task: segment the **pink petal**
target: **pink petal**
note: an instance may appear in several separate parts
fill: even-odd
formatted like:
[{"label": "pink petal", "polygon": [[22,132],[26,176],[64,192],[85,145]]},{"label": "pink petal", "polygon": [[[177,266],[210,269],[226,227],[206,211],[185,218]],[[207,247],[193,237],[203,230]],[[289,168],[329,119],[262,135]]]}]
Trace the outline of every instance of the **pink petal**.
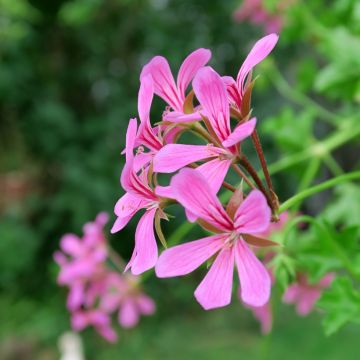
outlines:
[{"label": "pink petal", "polygon": [[163,120],[168,121],[175,123],[184,123],[197,121],[201,120],[201,116],[199,112],[195,112],[190,114],[184,114],[183,112],[177,111],[171,111],[167,113],[163,116]]},{"label": "pink petal", "polygon": [[193,81],[193,88],[196,96],[203,108],[203,109],[220,141],[227,139],[231,132],[230,125],[230,120],[229,105],[225,86],[219,74],[216,73],[212,68],[207,66],[208,67],[201,68],[196,75]]},{"label": "pink petal", "polygon": [[134,158],[134,162],[133,164],[134,170],[136,173],[140,170],[146,167],[151,161],[153,159],[154,153],[155,152],[151,151],[149,152],[143,152],[136,154],[136,156]]},{"label": "pink petal", "polygon": [[335,274],[333,273],[328,273],[320,280],[318,285],[323,288],[326,288],[331,285],[331,284],[335,277]]},{"label": "pink petal", "polygon": [[153,98],[154,91],[154,87],[153,80],[151,76],[152,75],[147,75],[143,77],[142,77],[139,91],[138,96],[138,111],[140,119],[141,122],[145,122],[149,121],[150,111],[151,106]]},{"label": "pink petal", "polygon": [[289,286],[288,287],[285,292],[282,298],[282,301],[287,304],[292,304],[298,301],[299,298],[301,294],[301,289],[300,285],[295,283]]},{"label": "pink petal", "polygon": [[235,129],[229,136],[226,140],[222,142],[222,146],[229,147],[239,143],[240,142],[251,135],[253,132],[255,128],[256,124],[256,118],[252,118],[252,119],[236,127]]},{"label": "pink petal", "polygon": [[106,340],[109,342],[113,343],[117,341],[117,335],[115,331],[110,327],[112,326],[104,326],[100,327],[97,327],[95,328],[98,333]]},{"label": "pink petal", "polygon": [[196,74],[199,69],[206,65],[206,63],[210,60],[211,56],[211,51],[207,49],[200,48],[189,54],[182,64],[179,71],[177,79],[177,85],[180,93],[185,97],[185,92],[187,87]]},{"label": "pink petal", "polygon": [[154,233],[154,219],[157,208],[153,208],[146,211],[139,221],[136,231],[135,236],[135,247],[134,252],[135,256],[131,260],[127,266],[127,269],[130,265],[131,267],[132,274],[137,275],[142,273],[154,267],[157,261],[158,256],[157,245]]},{"label": "pink petal", "polygon": [[205,310],[226,306],[231,302],[231,298],[234,264],[234,254],[233,247],[228,248],[224,248],[219,254],[205,277],[196,290],[194,294],[197,300]]},{"label": "pink petal", "polygon": [[157,187],[156,185],[155,191],[156,195],[162,197],[172,199],[174,199],[174,195],[171,186],[162,186],[158,185]]},{"label": "pink petal", "polygon": [[322,292],[317,289],[305,289],[301,294],[296,306],[297,313],[302,316],[305,316],[309,314],[312,310],[316,302],[320,297]]},{"label": "pink petal", "polygon": [[154,301],[148,296],[144,294],[140,294],[136,299],[137,305],[140,312],[144,315],[152,315],[155,311],[156,307]]},{"label": "pink petal", "polygon": [[84,284],[80,281],[76,281],[78,282],[75,282],[71,285],[67,300],[67,308],[71,311],[73,311],[79,308],[82,304],[84,300]]},{"label": "pink petal", "polygon": [[80,331],[84,329],[89,323],[89,315],[82,311],[77,311],[73,313],[72,314],[71,321],[71,325],[74,330],[76,331]]},{"label": "pink petal", "polygon": [[124,301],[120,308],[118,316],[118,320],[121,326],[125,328],[131,328],[135,326],[139,321],[139,311],[134,300],[131,298],[124,300]]},{"label": "pink petal", "polygon": [[239,109],[241,105],[241,96],[237,87],[237,85],[235,81],[232,77],[228,76],[223,76],[222,79],[224,83],[226,86],[227,91],[229,100],[229,102],[235,104]]},{"label": "pink petal", "polygon": [[134,215],[139,210],[145,206],[147,202],[140,198],[129,193],[127,193],[121,197],[116,204],[114,211],[117,217],[117,218],[111,230],[111,233],[114,233],[123,229]]},{"label": "pink petal", "polygon": [[269,302],[264,305],[260,307],[250,307],[252,311],[255,318],[260,322],[261,328],[261,333],[265,335],[266,334],[270,333],[272,328],[272,312],[270,303]]},{"label": "pink petal", "polygon": [[216,235],[178,245],[165,250],[160,256],[156,265],[155,270],[157,277],[163,278],[167,277],[182,276],[188,274],[194,270],[218,251],[223,246],[224,240],[224,235]]},{"label": "pink petal", "polygon": [[217,158],[203,164],[196,168],[196,171],[199,171],[206,179],[210,187],[214,193],[217,193],[221,187],[232,161],[230,160],[222,160]]},{"label": "pink petal", "polygon": [[147,75],[141,78],[141,83],[138,96],[138,110],[140,118],[141,123],[139,129],[136,140],[137,144],[146,146],[152,150],[157,150],[161,148],[162,144],[154,132],[151,126],[150,121],[150,110],[152,102],[154,90],[153,81],[151,75]]},{"label": "pink petal", "polygon": [[178,202],[192,213],[223,231],[231,231],[233,228],[233,224],[231,220],[213,191],[202,174],[194,169],[185,168],[172,178],[171,183],[175,197]]},{"label": "pink petal", "polygon": [[168,144],[161,149],[155,156],[153,161],[154,171],[162,173],[169,173],[174,172],[185,166],[197,161],[213,157],[217,157],[220,153],[224,153],[224,150],[213,146],[173,144]]},{"label": "pink petal", "polygon": [[179,93],[177,88],[168,63],[164,57],[160,56],[155,56],[149,63],[144,66],[140,76],[141,81],[145,76],[149,74],[152,76],[154,83],[154,89],[155,93],[171,106],[175,110],[180,111],[184,110],[182,108],[183,99]]},{"label": "pink petal", "polygon": [[83,247],[81,241],[79,237],[73,234],[66,234],[61,238],[60,242],[60,246],[63,251],[63,252],[74,257],[80,257],[83,252]]},{"label": "pink petal", "polygon": [[270,296],[271,284],[271,280],[268,272],[262,263],[257,258],[249,248],[247,244],[242,240],[240,239],[235,242],[235,256],[241,288],[241,298],[243,302],[251,306],[256,306],[254,307],[262,306],[268,302]]},{"label": "pink petal", "polygon": [[246,198],[239,207],[235,214],[235,226],[236,230],[240,233],[251,234],[261,233],[266,231],[270,224],[271,215],[271,211],[267,203],[265,196],[258,190],[253,190]]},{"label": "pink petal", "polygon": [[278,40],[278,34],[270,34],[257,41],[251,50],[241,67],[238,74],[237,79],[237,83],[238,87],[242,94],[246,77],[251,70],[259,63],[266,58],[275,46]]}]

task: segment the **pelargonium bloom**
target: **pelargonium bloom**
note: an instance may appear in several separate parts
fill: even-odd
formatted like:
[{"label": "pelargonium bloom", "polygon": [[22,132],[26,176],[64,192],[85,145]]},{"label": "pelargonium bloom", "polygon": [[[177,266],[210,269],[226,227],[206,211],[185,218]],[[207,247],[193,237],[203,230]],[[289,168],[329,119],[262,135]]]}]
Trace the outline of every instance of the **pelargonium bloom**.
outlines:
[{"label": "pelargonium bloom", "polygon": [[196,216],[211,226],[217,234],[202,239],[178,245],[164,251],[159,258],[155,269],[158,277],[169,277],[186,275],[194,270],[207,260],[217,254],[215,259],[208,273],[195,291],[195,297],[205,310],[224,306],[230,304],[231,298],[234,266],[236,262],[240,283],[242,300],[247,304],[255,306],[262,306],[269,300],[271,282],[270,277],[266,269],[250,249],[245,236],[266,231],[270,223],[270,209],[263,194],[256,189],[251,192],[231,216],[227,213],[202,174],[192,169],[185,168],[172,178],[171,187],[178,202]]},{"label": "pelargonium bloom", "polygon": [[106,283],[107,290],[101,299],[100,308],[108,312],[118,311],[118,321],[121,326],[125,328],[131,328],[137,325],[141,315],[152,315],[155,311],[155,304],[153,300],[140,289],[139,279],[131,274],[125,274],[121,277],[117,276],[118,274],[114,273],[114,275],[108,278],[107,285]]},{"label": "pelargonium bloom", "polygon": [[[247,20],[256,25],[264,25],[266,33],[271,33],[280,31],[283,25],[283,20],[281,15],[279,15],[279,12],[275,13],[270,13],[264,5],[264,0],[244,0],[240,7],[234,12],[233,17],[235,21],[241,22]],[[282,6],[278,6],[278,8],[285,6],[283,5],[290,2],[286,0],[284,1],[279,1]]]},{"label": "pelargonium bloom", "polygon": [[202,165],[206,167],[206,171],[214,175],[215,188],[219,189],[233,160],[239,155],[237,144],[252,134],[256,124],[255,118],[238,125],[233,132],[230,127],[230,115],[226,89],[221,77],[211,67],[205,67],[200,69],[194,79],[193,84],[194,92],[202,107],[201,113],[207,117],[212,128],[216,139],[217,144],[198,145],[176,144],[169,144],[165,146],[155,155],[153,164],[155,172],[170,173],[178,170],[183,167],[195,162],[203,160],[214,159],[209,163]]},{"label": "pelargonium bloom", "polygon": [[189,54],[182,64],[178,74],[176,84],[167,60],[161,56],[155,56],[149,63],[144,66],[140,76],[141,81],[150,74],[153,79],[155,87],[154,86],[155,93],[160,97],[171,107],[173,111],[165,113],[164,120],[170,121],[181,122],[195,121],[201,119],[200,115],[196,112],[188,114],[185,108],[184,109],[187,88],[199,69],[206,65],[211,56],[210,50],[201,48]]},{"label": "pelargonium bloom", "polygon": [[121,182],[122,186],[127,192],[117,202],[114,210],[117,218],[111,230],[111,234],[123,229],[139,209],[146,209],[138,224],[135,235],[135,247],[131,258],[125,270],[131,268],[132,274],[137,275],[155,266],[158,257],[158,253],[156,239],[154,233],[154,224],[155,216],[163,216],[159,213],[161,200],[149,185],[148,176],[149,166],[140,170],[140,174],[137,173],[134,167],[134,161],[135,157],[133,151],[137,130],[137,124],[136,119],[131,119],[128,128],[126,135],[126,162],[121,175]]},{"label": "pelargonium bloom", "polygon": [[[278,40],[278,34],[271,34],[264,37],[257,41],[246,58],[239,70],[236,81],[232,77],[228,76],[224,76],[222,79],[226,85],[229,97],[229,100],[232,106],[240,112],[243,99],[246,89],[246,81],[247,77],[253,68],[267,57],[272,50],[275,46]],[[243,114],[241,115],[245,116],[248,114]]]},{"label": "pelargonium bloom", "polygon": [[111,326],[111,319],[108,313],[102,311],[98,309],[84,310],[80,309],[75,311],[72,315],[71,323],[73,329],[77,331],[81,331],[89,326],[93,326],[98,333],[109,342],[115,342],[117,339],[117,335]]},{"label": "pelargonium bloom", "polygon": [[124,275],[113,271],[107,266],[108,252],[108,246],[103,229],[108,217],[106,213],[100,213],[94,222],[87,223],[84,227],[84,235],[80,238],[72,234],[65,234],[60,243],[61,251],[57,251],[54,255],[55,260],[61,268],[58,278],[59,284],[68,286],[70,290],[67,303],[71,316],[71,323],[74,330],[80,331],[89,326],[93,326],[98,333],[110,342],[116,341],[117,336],[111,325],[111,315],[115,312],[119,312],[118,320],[120,325],[124,327],[135,326],[139,318],[140,314],[149,315],[155,311],[155,305],[152,299],[141,290],[138,278],[128,274]]},{"label": "pelargonium bloom", "polygon": [[309,314],[312,310],[316,302],[321,296],[322,292],[325,288],[329,287],[335,276],[333,273],[328,273],[316,284],[310,284],[306,274],[298,274],[296,282],[289,286],[284,294],[283,298],[283,302],[289,304],[295,304],[297,313],[301,316],[305,316]]}]

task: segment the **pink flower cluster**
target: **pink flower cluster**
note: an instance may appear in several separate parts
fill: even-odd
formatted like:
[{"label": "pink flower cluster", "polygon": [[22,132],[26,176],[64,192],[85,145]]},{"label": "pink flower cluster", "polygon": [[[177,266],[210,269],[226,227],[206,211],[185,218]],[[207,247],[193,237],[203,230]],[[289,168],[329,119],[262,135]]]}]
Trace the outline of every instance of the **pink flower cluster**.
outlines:
[{"label": "pink flower cluster", "polygon": [[264,4],[264,0],[244,0],[239,8],[234,12],[233,16],[234,20],[238,22],[242,22],[247,20],[255,25],[264,25],[265,33],[280,32],[283,26],[284,21],[283,16],[284,10],[294,1],[290,0],[283,0],[279,1],[276,7],[276,12],[270,12]]},{"label": "pink flower cluster", "polygon": [[142,292],[137,278],[130,274],[123,275],[111,270],[107,264],[108,253],[107,244],[103,229],[108,219],[107,213],[99,213],[94,222],[86,223],[83,229],[84,235],[80,238],[72,233],[64,235],[60,243],[61,251],[57,251],[54,255],[55,260],[61,268],[58,277],[58,283],[69,288],[67,305],[72,317],[71,322],[74,330],[80,331],[89,326],[93,326],[102,337],[111,342],[116,341],[117,335],[111,325],[111,315],[117,312],[119,324],[124,328],[133,327],[138,323],[140,314],[149,315],[155,311],[155,305],[152,299]]},{"label": "pink flower cluster", "polygon": [[[246,195],[236,196],[224,207],[216,196],[233,164],[238,163],[242,155],[241,142],[253,134],[256,124],[256,118],[250,116],[251,110],[249,104],[252,86],[251,75],[253,68],[269,54],[277,43],[278,35],[272,34],[258,40],[240,68],[236,80],[229,76],[221,76],[212,67],[206,66],[212,53],[206,49],[199,49],[190,54],[181,65],[176,82],[165,57],[155,56],[141,71],[138,101],[139,127],[135,118],[130,119],[126,135],[125,164],[121,176],[121,185],[126,192],[115,205],[116,220],[110,232],[115,233],[125,227],[137,211],[144,210],[136,229],[134,250],[127,267],[136,276],[154,267],[158,277],[183,276],[193,271],[206,261],[212,262],[211,268],[195,292],[196,299],[206,310],[227,305],[231,300],[234,265],[239,275],[241,298],[246,304],[259,307],[267,303],[270,294],[271,280],[268,272],[248,245],[267,246],[275,244],[255,235],[265,232],[270,225],[271,213],[268,200],[262,191],[254,189]],[[159,257],[154,225],[159,236],[160,219],[168,219],[164,209],[175,202],[184,207],[188,221],[196,221],[214,234],[199,240],[184,243],[165,250]],[[154,126],[150,122],[150,112],[154,94],[165,100],[166,106],[161,122]],[[181,144],[182,134],[187,131],[192,131],[203,137],[205,144]],[[158,184],[158,174],[163,173],[176,173],[166,187]]]}]

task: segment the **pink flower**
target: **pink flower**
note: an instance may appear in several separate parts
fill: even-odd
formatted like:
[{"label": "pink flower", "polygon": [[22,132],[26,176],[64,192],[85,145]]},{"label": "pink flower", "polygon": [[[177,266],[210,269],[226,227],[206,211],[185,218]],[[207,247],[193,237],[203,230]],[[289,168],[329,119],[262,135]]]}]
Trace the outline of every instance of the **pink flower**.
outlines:
[{"label": "pink flower", "polygon": [[71,321],[73,329],[77,331],[80,331],[84,329],[89,326],[93,326],[100,335],[110,342],[114,342],[117,340],[117,336],[116,332],[112,329],[111,324],[111,320],[108,314],[99,310],[89,310],[91,311],[78,310],[72,314],[72,318]]},{"label": "pink flower", "polygon": [[270,333],[272,329],[273,317],[271,306],[270,302],[268,302],[264,305],[259,307],[248,307],[251,309],[254,316],[259,322],[261,327],[261,333],[265,335]]},{"label": "pink flower", "polygon": [[329,286],[333,280],[335,275],[332,273],[328,273],[316,284],[309,284],[308,278],[306,274],[299,274],[297,278],[297,282],[289,286],[286,291],[283,297],[283,302],[289,304],[295,304],[297,313],[301,316],[305,316],[309,314],[312,310],[316,302],[320,297],[323,290]]},{"label": "pink flower", "polygon": [[160,97],[171,107],[173,111],[169,112],[164,116],[164,120],[178,122],[184,122],[200,120],[201,118],[197,112],[188,114],[184,106],[187,88],[190,83],[199,69],[203,67],[209,60],[211,56],[210,50],[201,48],[191,53],[184,61],[181,66],[178,74],[176,84],[168,63],[164,57],[160,56],[155,56],[149,63],[144,66],[140,76],[141,82],[148,75],[150,74],[154,81],[154,86],[155,93]]},{"label": "pink flower", "polygon": [[108,255],[106,239],[104,235],[103,229],[108,217],[106,213],[100,213],[94,222],[84,224],[84,234],[81,239],[72,234],[68,234],[63,237],[60,244],[62,251],[57,251],[54,255],[55,260],[61,268],[58,279],[59,283],[69,287],[67,305],[72,317],[72,326],[76,331],[80,331],[89,326],[93,326],[100,335],[110,342],[116,341],[117,336],[111,325],[111,316],[114,312],[118,312],[120,325],[127,327],[136,325],[140,315],[151,315],[155,310],[155,305],[152,299],[142,292],[137,277],[119,274],[110,270],[107,266],[106,260]]},{"label": "pink flower", "polygon": [[248,20],[252,23],[256,25],[264,25],[265,31],[266,33],[279,32],[283,26],[282,11],[285,3],[289,2],[288,0],[279,2],[282,4],[278,6],[278,11],[275,13],[270,13],[263,4],[263,0],[244,0],[241,6],[234,12],[233,16],[235,21],[242,22]]},{"label": "pink flower", "polygon": [[133,150],[136,137],[137,127],[136,119],[131,119],[128,128],[126,135],[126,162],[121,175],[121,181],[122,187],[128,192],[120,198],[116,204],[114,210],[117,218],[111,230],[112,234],[124,228],[137,211],[144,208],[146,211],[138,223],[135,235],[135,247],[131,258],[125,270],[131,268],[132,274],[137,275],[153,267],[157,261],[158,253],[155,235],[154,234],[154,220],[157,212],[160,208],[160,199],[150,187],[148,183],[148,172],[149,168],[142,169],[139,175],[134,168],[134,158]]},{"label": "pink flower", "polygon": [[217,253],[217,255],[209,271],[194,293],[196,298],[205,310],[224,306],[229,304],[231,300],[234,264],[236,261],[241,287],[241,298],[247,304],[255,306],[263,306],[269,299],[271,282],[270,277],[265,268],[249,248],[242,234],[254,234],[265,231],[269,225],[271,212],[264,197],[260,191],[255,190],[250,193],[238,208],[233,218],[227,214],[213,191],[202,174],[192,169],[184,169],[172,178],[171,185],[177,201],[196,216],[209,224],[216,229],[218,234],[173,247],[164,251],[159,258],[156,268],[157,277],[169,277],[186,275],[194,270]]},{"label": "pink flower", "polygon": [[210,185],[217,193],[234,158],[239,155],[237,144],[249,136],[254,130],[256,123],[255,117],[244,123],[240,124],[232,131],[230,127],[230,115],[226,89],[221,77],[210,67],[205,67],[200,69],[194,79],[193,84],[194,91],[202,107],[201,113],[207,117],[216,136],[218,144],[216,146],[212,144],[204,145],[170,144],[163,147],[155,156],[153,162],[155,172],[166,173],[170,173],[190,164],[202,160],[213,159],[212,161],[204,164],[199,167],[199,171],[205,172],[210,179]]},{"label": "pink flower", "polygon": [[[278,35],[274,34],[270,34],[257,41],[253,47],[245,60],[239,70],[236,81],[230,76],[224,76],[222,79],[226,85],[231,105],[240,111],[243,98],[246,88],[246,79],[249,74],[253,68],[268,56],[275,46],[278,40]],[[245,116],[248,114],[243,114],[241,115]]]}]

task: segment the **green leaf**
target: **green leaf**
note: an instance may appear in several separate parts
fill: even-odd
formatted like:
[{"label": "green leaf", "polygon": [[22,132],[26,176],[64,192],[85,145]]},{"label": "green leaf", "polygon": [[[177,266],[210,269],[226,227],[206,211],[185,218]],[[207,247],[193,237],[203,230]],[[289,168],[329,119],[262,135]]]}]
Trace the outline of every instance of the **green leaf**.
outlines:
[{"label": "green leaf", "polygon": [[317,304],[321,309],[325,311],[325,316],[323,321],[323,325],[326,335],[330,335],[334,333],[347,323],[352,322],[358,322],[360,318],[360,292],[354,289],[354,287],[350,279],[346,277],[338,277],[333,282],[330,288],[324,292]]}]

